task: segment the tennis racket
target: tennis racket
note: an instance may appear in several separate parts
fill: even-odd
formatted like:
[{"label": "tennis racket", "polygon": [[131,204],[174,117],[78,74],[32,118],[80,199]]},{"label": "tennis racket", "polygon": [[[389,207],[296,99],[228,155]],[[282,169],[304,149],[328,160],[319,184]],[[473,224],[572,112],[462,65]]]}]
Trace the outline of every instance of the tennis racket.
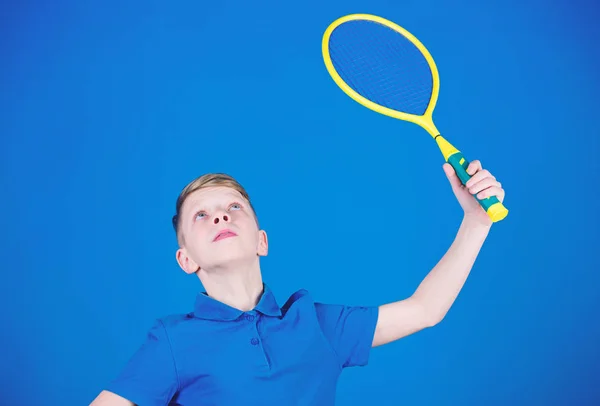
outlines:
[{"label": "tennis racket", "polygon": [[[432,115],[437,101],[439,90],[439,77],[437,68],[431,55],[422,43],[408,31],[394,23],[383,18],[367,14],[353,14],[337,19],[325,31],[322,42],[322,53],[327,70],[337,85],[350,97],[365,107],[387,116],[417,124],[426,130],[435,140],[446,161],[453,167],[463,185],[472,177],[466,172],[469,163],[462,154],[442,136],[434,124]],[[494,223],[507,217],[508,211],[495,196],[482,199],[475,197]]]}]

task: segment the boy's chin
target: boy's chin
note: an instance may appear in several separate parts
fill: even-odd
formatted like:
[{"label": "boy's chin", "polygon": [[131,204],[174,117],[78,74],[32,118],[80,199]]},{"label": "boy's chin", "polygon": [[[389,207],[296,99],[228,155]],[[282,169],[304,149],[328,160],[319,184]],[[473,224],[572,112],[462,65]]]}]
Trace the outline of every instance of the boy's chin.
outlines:
[{"label": "boy's chin", "polygon": [[213,268],[219,268],[238,267],[246,265],[251,265],[256,261],[258,257],[256,253],[240,252],[229,252],[222,255],[215,255],[213,262]]}]

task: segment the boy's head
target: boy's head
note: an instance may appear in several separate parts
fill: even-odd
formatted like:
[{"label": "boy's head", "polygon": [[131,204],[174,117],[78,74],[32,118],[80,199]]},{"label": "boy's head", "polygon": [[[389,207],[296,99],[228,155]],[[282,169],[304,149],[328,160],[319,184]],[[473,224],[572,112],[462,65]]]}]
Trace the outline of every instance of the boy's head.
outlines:
[{"label": "boy's head", "polygon": [[[201,176],[189,183],[181,192],[176,203],[176,212],[172,219],[179,246],[176,254],[179,265],[188,273],[194,273],[201,269],[209,270],[217,267],[231,265],[236,262],[243,266],[243,261],[255,260],[257,255],[262,256],[267,254],[267,240],[266,233],[259,229],[258,219],[247,192],[234,178],[226,174],[215,173]],[[229,230],[231,233],[220,235],[225,230]]]}]

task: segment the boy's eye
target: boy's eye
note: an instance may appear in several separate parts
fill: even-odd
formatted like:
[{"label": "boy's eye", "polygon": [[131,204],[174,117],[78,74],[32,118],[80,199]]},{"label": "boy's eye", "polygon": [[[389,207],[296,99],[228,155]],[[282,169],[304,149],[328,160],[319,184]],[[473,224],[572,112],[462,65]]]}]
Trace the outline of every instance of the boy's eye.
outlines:
[{"label": "boy's eye", "polygon": [[198,220],[206,217],[206,213],[202,212],[198,212],[195,217],[195,220]]},{"label": "boy's eye", "polygon": [[236,210],[240,210],[241,209],[241,205],[236,203],[235,203],[230,206],[230,209]]}]

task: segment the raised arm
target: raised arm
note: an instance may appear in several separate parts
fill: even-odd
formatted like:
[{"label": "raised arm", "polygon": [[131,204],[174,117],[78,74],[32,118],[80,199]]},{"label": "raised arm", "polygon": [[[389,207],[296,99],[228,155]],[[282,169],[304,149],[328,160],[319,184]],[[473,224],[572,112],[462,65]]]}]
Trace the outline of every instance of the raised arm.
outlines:
[{"label": "raised arm", "polygon": [[391,342],[437,324],[443,319],[453,304],[464,285],[490,229],[492,222],[476,200],[473,195],[483,198],[496,195],[501,202],[505,194],[500,184],[487,170],[483,170],[479,161],[473,161],[467,170],[473,176],[464,188],[450,165],[445,164],[444,169],[454,192],[465,214],[455,239],[446,253],[420,284],[412,296],[406,299],[380,306],[378,320],[372,346],[377,346]]}]

